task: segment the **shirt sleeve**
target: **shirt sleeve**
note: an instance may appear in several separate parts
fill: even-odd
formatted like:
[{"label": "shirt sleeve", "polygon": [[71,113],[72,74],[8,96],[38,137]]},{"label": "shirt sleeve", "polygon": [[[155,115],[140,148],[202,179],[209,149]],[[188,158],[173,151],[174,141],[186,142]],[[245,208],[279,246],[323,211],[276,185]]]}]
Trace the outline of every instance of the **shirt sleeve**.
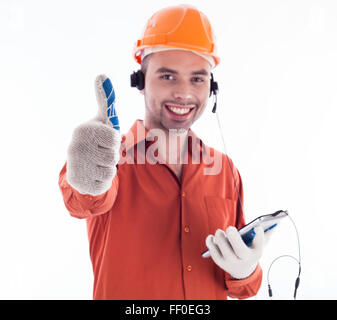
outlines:
[{"label": "shirt sleeve", "polygon": [[259,264],[254,272],[248,277],[244,279],[240,279],[240,280],[232,278],[229,274],[225,272],[225,286],[227,291],[227,295],[233,298],[244,299],[254,296],[257,294],[260,288],[262,280],[262,270]]},{"label": "shirt sleeve", "polygon": [[82,219],[106,213],[111,209],[117,196],[118,186],[119,182],[117,173],[113,179],[112,184],[110,189],[104,193],[100,195],[94,196],[87,194],[80,194],[77,190],[70,186],[66,179],[66,162],[59,175],[59,185],[63,198],[65,205],[71,216]]},{"label": "shirt sleeve", "polygon": [[[260,288],[262,280],[262,269],[259,264],[258,265],[254,272],[248,277],[240,280],[232,278],[229,274],[225,272],[225,288],[226,286],[228,296],[233,297],[231,298],[245,299],[256,295]],[[238,230],[245,225],[244,210],[243,206],[244,200],[243,183],[239,172],[235,166],[234,169],[235,177],[238,189],[235,193],[237,200],[236,213],[236,221],[235,225]],[[240,193],[240,199],[238,194],[236,193]]]}]

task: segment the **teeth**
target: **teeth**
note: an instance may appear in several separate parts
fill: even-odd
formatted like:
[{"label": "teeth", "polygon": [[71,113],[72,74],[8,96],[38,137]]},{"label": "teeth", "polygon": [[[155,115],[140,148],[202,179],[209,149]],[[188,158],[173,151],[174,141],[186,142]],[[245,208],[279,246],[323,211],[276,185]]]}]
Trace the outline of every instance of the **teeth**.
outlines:
[{"label": "teeth", "polygon": [[171,111],[177,114],[185,114],[189,112],[191,110],[188,108],[180,108],[169,106],[167,106],[170,110]]}]

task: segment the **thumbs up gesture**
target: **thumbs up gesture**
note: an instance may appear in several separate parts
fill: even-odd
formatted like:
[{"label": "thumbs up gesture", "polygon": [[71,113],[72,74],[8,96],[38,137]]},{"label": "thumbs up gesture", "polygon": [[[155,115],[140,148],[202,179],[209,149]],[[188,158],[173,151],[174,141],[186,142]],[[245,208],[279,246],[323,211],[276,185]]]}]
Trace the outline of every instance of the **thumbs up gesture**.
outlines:
[{"label": "thumbs up gesture", "polygon": [[103,75],[99,75],[95,81],[95,88],[98,107],[98,112],[95,118],[79,126],[74,130],[71,142],[68,149],[67,160],[67,172],[66,179],[70,185],[82,194],[89,194],[95,196],[106,192],[111,186],[112,181],[116,174],[117,170],[116,165],[119,160],[119,151],[121,140],[119,122],[115,108],[115,93],[112,85],[110,79]]},{"label": "thumbs up gesture", "polygon": [[103,75],[99,75],[96,79],[95,84],[95,88],[98,105],[98,113],[96,119],[106,124],[110,124],[113,128],[119,131],[120,130],[119,125],[119,121],[116,113],[115,106],[115,93],[111,83],[110,79]]}]

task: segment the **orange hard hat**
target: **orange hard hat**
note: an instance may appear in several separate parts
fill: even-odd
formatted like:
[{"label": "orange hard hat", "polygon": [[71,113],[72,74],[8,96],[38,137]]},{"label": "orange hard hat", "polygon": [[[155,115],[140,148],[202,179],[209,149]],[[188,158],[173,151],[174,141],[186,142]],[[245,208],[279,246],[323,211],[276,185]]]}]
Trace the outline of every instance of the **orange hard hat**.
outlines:
[{"label": "orange hard hat", "polygon": [[179,5],[165,8],[157,12],[148,20],[140,40],[137,41],[133,52],[135,60],[140,64],[142,59],[142,52],[148,48],[162,47],[167,50],[169,48],[193,51],[202,56],[209,58],[213,58],[215,66],[219,64],[220,60],[216,55],[216,51],[215,38],[208,18],[201,12],[192,6],[186,5]]}]

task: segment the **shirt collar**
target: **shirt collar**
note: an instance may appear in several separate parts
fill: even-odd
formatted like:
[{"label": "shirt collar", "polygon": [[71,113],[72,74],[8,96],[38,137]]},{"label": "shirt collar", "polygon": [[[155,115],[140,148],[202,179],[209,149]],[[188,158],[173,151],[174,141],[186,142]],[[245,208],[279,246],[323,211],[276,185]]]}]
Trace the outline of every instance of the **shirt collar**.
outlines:
[{"label": "shirt collar", "polygon": [[[136,145],[141,143],[145,143],[145,147],[147,147],[154,142],[153,138],[149,138],[150,134],[148,129],[144,125],[143,120],[137,119],[134,123],[130,129],[126,134],[122,135],[122,150],[127,152]],[[200,155],[193,155],[199,158],[199,156],[204,157],[209,157],[211,148],[204,144],[200,138],[194,133],[194,131],[189,128],[188,131],[188,151],[190,155],[194,152],[200,152]]]}]

